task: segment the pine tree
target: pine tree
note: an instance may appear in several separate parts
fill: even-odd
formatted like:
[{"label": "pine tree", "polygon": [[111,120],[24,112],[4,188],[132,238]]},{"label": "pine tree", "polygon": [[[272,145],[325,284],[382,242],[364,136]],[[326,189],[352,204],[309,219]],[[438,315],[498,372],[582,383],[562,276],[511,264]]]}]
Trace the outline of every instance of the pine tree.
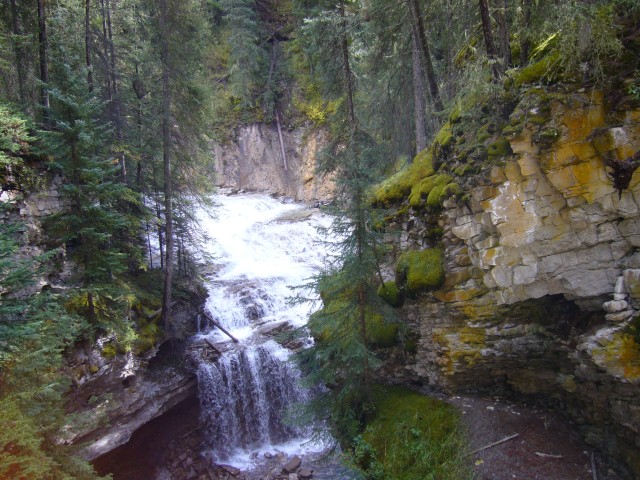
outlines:
[{"label": "pine tree", "polygon": [[[26,227],[15,219],[14,204],[3,200],[0,204],[0,216],[4,219],[0,224],[0,412],[0,478],[15,478],[88,479],[95,478],[89,465],[70,456],[66,449],[56,444],[55,435],[64,422],[63,396],[69,383],[61,370],[64,350],[70,347],[79,337],[86,325],[81,317],[68,314],[55,294],[38,290],[37,281],[47,273],[47,267],[58,253],[54,250],[33,256],[27,246],[25,233]],[[18,169],[25,178],[36,175],[23,161],[30,156],[34,140],[27,132],[27,122],[4,107],[0,107],[0,168],[4,186],[15,194],[23,183],[5,183],[6,176],[15,176]]]},{"label": "pine tree", "polygon": [[[329,389],[322,391],[307,405],[305,412],[315,419],[328,419],[330,428],[336,439],[346,447],[357,434],[371,408],[372,372],[377,363],[372,349],[369,327],[373,322],[382,322],[390,313],[377,294],[375,287],[381,279],[378,268],[379,238],[374,227],[377,223],[376,212],[371,208],[368,191],[380,178],[383,163],[380,149],[372,137],[360,129],[356,109],[356,86],[354,81],[350,48],[353,32],[349,27],[349,14],[345,2],[339,1],[319,15],[325,21],[333,24],[338,34],[332,43],[325,43],[324,47],[333,50],[337,55],[337,61],[328,73],[341,76],[340,81],[333,84],[336,93],[343,96],[342,107],[336,114],[335,122],[344,128],[334,133],[333,140],[319,160],[319,171],[324,174],[330,173],[335,176],[336,189],[333,209],[334,220],[329,231],[332,237],[339,239],[336,248],[337,259],[316,279],[315,286],[323,301],[323,308],[311,317],[308,327],[316,340],[314,346],[300,353],[298,358],[308,385],[324,385]],[[326,29],[314,28],[308,34],[322,34]]]},{"label": "pine tree", "polygon": [[54,167],[64,174],[66,181],[60,190],[70,207],[50,218],[51,230],[56,240],[66,245],[68,256],[79,265],[76,273],[77,293],[77,309],[86,316],[93,327],[111,330],[126,318],[126,286],[117,281],[128,268],[131,254],[136,258],[136,248],[127,248],[127,243],[135,245],[138,241],[139,221],[126,213],[127,207],[138,205],[139,199],[128,187],[115,180],[118,169],[117,162],[105,155],[106,149],[102,139],[108,138],[108,127],[99,122],[101,106],[100,102],[88,94],[85,82],[66,65],[59,70],[65,74],[59,88],[51,89],[53,130],[42,134],[45,140],[46,150],[56,160]]}]

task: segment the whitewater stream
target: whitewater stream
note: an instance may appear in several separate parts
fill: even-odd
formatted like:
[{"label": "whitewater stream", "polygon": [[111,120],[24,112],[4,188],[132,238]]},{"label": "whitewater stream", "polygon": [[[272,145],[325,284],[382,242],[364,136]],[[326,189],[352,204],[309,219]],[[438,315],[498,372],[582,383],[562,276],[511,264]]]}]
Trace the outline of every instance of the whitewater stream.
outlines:
[{"label": "whitewater stream", "polygon": [[283,420],[285,409],[292,404],[304,401],[309,393],[299,386],[299,371],[289,359],[291,351],[277,343],[277,332],[305,324],[313,306],[309,304],[291,304],[290,299],[297,291],[294,287],[302,285],[322,267],[329,252],[317,227],[329,226],[331,219],[314,209],[260,194],[216,196],[215,219],[202,213],[199,218],[208,237],[206,249],[214,268],[207,280],[208,298],[206,308],[212,318],[239,340],[236,345],[204,316],[198,322],[199,339],[218,345],[223,354],[217,361],[203,361],[198,368],[199,393],[202,413],[201,418],[207,452],[215,462],[228,464],[247,470],[254,468],[266,454],[311,455],[321,452],[323,446],[309,443],[310,429],[287,425]]}]

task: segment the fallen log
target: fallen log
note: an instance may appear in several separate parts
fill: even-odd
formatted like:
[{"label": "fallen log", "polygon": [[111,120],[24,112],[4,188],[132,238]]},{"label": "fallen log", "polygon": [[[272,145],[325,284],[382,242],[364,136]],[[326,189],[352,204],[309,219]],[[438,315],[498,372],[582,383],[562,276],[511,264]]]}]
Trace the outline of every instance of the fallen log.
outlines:
[{"label": "fallen log", "polygon": [[494,442],[483,447],[477,449],[473,451],[466,455],[470,456],[481,451],[488,449],[501,444],[515,438],[519,436],[519,434],[517,433],[512,435],[495,442]]},{"label": "fallen log", "polygon": [[234,343],[239,343],[238,339],[237,339],[229,332],[223,327],[207,312],[205,312],[204,315],[212,324],[218,328],[224,333],[231,338]]},{"label": "fallen log", "polygon": [[220,355],[222,355],[222,353],[208,338],[204,337],[204,340],[207,345],[217,353]]},{"label": "fallen log", "polygon": [[538,452],[536,450],[535,455],[544,458],[558,459],[562,459],[563,457],[562,455],[546,454],[548,453]]}]

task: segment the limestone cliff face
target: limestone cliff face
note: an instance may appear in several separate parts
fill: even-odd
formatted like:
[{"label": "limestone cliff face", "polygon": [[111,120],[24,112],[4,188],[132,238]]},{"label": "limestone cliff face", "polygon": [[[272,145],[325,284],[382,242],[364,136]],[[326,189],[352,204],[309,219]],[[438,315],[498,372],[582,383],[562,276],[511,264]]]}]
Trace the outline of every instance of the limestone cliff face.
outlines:
[{"label": "limestone cliff face", "polygon": [[324,201],[330,199],[332,194],[332,184],[330,179],[315,175],[315,156],[327,142],[323,131],[310,131],[300,128],[290,131],[282,130],[286,156],[286,167],[283,157],[276,127],[262,124],[252,124],[238,128],[234,141],[224,145],[215,145],[213,149],[216,165],[217,180],[220,186],[241,189],[247,189],[288,196],[304,202]]},{"label": "limestone cliff face", "polygon": [[420,249],[434,243],[427,233],[433,230],[434,216],[442,229],[447,274],[442,288],[406,302],[402,312],[417,337],[417,353],[409,368],[412,377],[450,391],[479,390],[529,396],[562,407],[583,427],[587,440],[621,458],[635,475],[640,475],[640,337],[634,329],[640,303],[640,172],[635,172],[627,188],[620,192],[614,188],[610,174],[640,148],[640,109],[620,105],[613,107],[597,92],[576,92],[547,98],[545,119],[540,122],[538,107],[516,109],[505,132],[512,150],[493,166],[486,177],[467,189],[465,195],[446,199],[439,215],[418,208],[399,215],[388,229],[400,231],[399,248]]}]

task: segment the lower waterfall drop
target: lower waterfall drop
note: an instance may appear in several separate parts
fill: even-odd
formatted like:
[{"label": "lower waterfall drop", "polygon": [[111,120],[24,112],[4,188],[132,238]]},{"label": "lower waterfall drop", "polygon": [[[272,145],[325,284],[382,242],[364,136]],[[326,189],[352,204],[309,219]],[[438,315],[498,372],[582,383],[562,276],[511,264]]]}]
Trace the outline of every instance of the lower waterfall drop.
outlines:
[{"label": "lower waterfall drop", "polygon": [[207,445],[219,458],[224,459],[232,455],[234,449],[251,449],[284,442],[294,437],[304,435],[303,429],[287,425],[283,422],[283,413],[289,405],[305,400],[305,393],[298,384],[299,373],[294,366],[277,356],[286,351],[271,341],[261,345],[248,347],[242,350],[225,354],[215,363],[201,363],[198,369],[198,380],[202,414],[201,419]]}]

